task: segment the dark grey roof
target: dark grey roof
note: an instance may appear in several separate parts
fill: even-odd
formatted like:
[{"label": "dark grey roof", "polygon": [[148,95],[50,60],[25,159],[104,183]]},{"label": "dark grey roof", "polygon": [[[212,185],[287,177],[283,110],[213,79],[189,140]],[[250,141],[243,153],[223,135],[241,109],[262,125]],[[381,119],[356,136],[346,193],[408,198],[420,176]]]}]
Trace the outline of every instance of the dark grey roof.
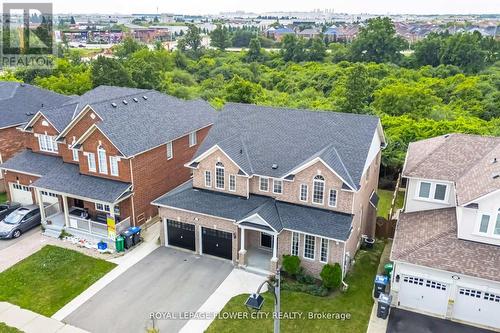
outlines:
[{"label": "dark grey roof", "polygon": [[[219,145],[246,173],[264,175],[272,177],[283,177],[295,168],[316,157],[320,157],[354,189],[358,189],[366,160],[371,143],[379,122],[378,117],[367,115],[350,114],[327,111],[317,111],[267,107],[246,104],[228,103],[218,115],[215,123],[206,139],[196,154],[196,158],[215,145]],[[278,168],[273,169],[272,164],[278,164]]]},{"label": "dark grey roof", "polygon": [[78,165],[68,163],[64,163],[59,167],[54,169],[43,177],[34,182],[32,186],[49,190],[78,196],[94,200],[112,203],[123,197],[122,195],[130,189],[131,184],[123,182],[92,176],[80,174]]},{"label": "dark grey roof", "polygon": [[53,170],[61,166],[63,162],[61,158],[56,156],[52,156],[36,153],[34,153],[30,150],[24,150],[11,158],[4,163],[0,165],[0,168],[18,171],[22,173],[35,174],[33,175],[43,176],[47,174]]},{"label": "dark grey roof", "polygon": [[53,125],[58,132],[62,132],[67,125],[71,122],[73,115],[75,111],[78,107],[78,103],[72,103],[70,104],[66,104],[61,106],[45,109],[40,110],[41,114]]},{"label": "dark grey roof", "polygon": [[[214,122],[216,114],[214,109],[207,102],[200,100],[183,100],[154,91],[145,92],[134,95],[130,95],[125,98],[110,99],[105,102],[90,105],[104,120],[96,125],[125,156],[131,156],[161,145],[195,130],[208,126]],[[127,100],[127,104],[122,103],[123,99]],[[148,99],[141,98],[144,94]],[[110,103],[116,103],[115,107]],[[137,99],[136,103],[133,98]]]},{"label": "dark grey roof", "polygon": [[60,105],[70,100],[70,98],[56,93],[27,84],[16,82],[8,82],[2,81],[0,84],[0,128],[10,127],[26,123],[41,109]]},{"label": "dark grey roof", "polygon": [[348,214],[278,201],[270,197],[255,195],[250,195],[248,199],[233,195],[193,188],[191,180],[152,202],[154,205],[167,206],[242,222],[240,223],[252,223],[244,219],[258,213],[273,229],[279,232],[284,229],[312,234],[344,241],[349,237],[353,216]]},{"label": "dark grey roof", "polygon": [[249,222],[242,222],[238,225],[246,226],[250,227],[267,231],[275,231],[270,227],[265,225]]}]

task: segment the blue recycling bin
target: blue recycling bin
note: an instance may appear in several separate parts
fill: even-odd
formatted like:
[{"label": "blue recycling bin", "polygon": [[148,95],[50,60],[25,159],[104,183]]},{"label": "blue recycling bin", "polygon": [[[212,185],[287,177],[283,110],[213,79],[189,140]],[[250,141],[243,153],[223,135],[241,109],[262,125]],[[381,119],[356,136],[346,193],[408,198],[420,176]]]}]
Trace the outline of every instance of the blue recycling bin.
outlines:
[{"label": "blue recycling bin", "polygon": [[128,230],[124,231],[121,236],[124,238],[124,245],[125,249],[129,249],[130,248],[134,245],[133,242],[134,234]]},{"label": "blue recycling bin", "polygon": [[378,299],[380,294],[386,292],[386,288],[389,282],[389,280],[387,276],[383,275],[376,275],[374,283],[374,296],[377,300]]},{"label": "blue recycling bin", "polygon": [[129,227],[128,230],[133,236],[132,238],[134,246],[140,242],[141,228],[136,226],[137,227]]},{"label": "blue recycling bin", "polygon": [[102,241],[97,244],[98,249],[102,251],[106,250],[108,245],[107,244],[107,243]]}]

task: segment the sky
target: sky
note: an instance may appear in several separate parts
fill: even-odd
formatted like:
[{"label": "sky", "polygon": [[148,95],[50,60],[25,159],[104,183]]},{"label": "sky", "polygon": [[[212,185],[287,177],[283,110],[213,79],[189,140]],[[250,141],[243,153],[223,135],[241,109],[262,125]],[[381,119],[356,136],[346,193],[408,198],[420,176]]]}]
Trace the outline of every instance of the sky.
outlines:
[{"label": "sky", "polygon": [[[112,14],[153,13],[202,14],[216,14],[223,12],[240,10],[258,13],[274,11],[310,11],[316,9],[332,9],[337,13],[405,14],[500,14],[500,0],[336,0],[271,0],[165,0],[53,0],[54,8],[54,13],[108,13]],[[48,2],[51,0],[31,0],[26,2]],[[23,2],[18,0],[11,0],[7,2]]]}]

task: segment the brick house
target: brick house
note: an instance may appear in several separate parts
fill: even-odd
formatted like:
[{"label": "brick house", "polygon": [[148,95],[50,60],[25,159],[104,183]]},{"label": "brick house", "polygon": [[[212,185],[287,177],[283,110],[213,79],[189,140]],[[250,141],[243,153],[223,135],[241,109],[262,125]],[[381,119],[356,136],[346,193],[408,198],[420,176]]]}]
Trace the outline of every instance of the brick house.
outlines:
[{"label": "brick house", "polygon": [[236,265],[262,272],[274,272],[283,254],[298,255],[306,271],[317,277],[325,263],[339,263],[345,274],[363,235],[374,236],[376,197],[381,151],[385,144],[383,132],[379,119],[373,116],[265,107],[230,103],[220,112],[212,129],[192,160],[185,165],[193,172],[193,179],[154,201],[163,220],[162,244],[185,248],[200,254],[209,254],[230,260]]},{"label": "brick house", "polygon": [[461,134],[451,134],[411,143],[409,146],[402,175],[407,181],[404,209],[398,220],[390,259],[395,263],[391,290],[394,306],[442,318],[498,330],[500,326],[500,240],[500,138]]},{"label": "brick house", "polygon": [[114,236],[107,224],[116,224],[117,232],[131,225],[140,225],[157,214],[157,209],[149,203],[155,198],[189,179],[191,172],[182,166],[191,159],[199,145],[204,139],[215,117],[214,109],[207,103],[201,100],[185,101],[151,90],[101,86],[59,107],[40,110],[23,128],[26,138],[26,149],[0,166],[4,173],[10,199],[24,204],[45,203],[51,205],[42,210],[42,217],[49,234],[59,235],[62,228],[68,228],[71,234],[93,236],[97,239],[113,240]]},{"label": "brick house", "polygon": [[[5,162],[16,153],[24,149],[24,133],[16,128],[23,125],[29,121],[38,110],[59,105],[69,100],[71,98],[56,93],[27,84],[16,82],[0,82],[0,163]],[[6,189],[0,172],[0,192],[4,192]]]}]

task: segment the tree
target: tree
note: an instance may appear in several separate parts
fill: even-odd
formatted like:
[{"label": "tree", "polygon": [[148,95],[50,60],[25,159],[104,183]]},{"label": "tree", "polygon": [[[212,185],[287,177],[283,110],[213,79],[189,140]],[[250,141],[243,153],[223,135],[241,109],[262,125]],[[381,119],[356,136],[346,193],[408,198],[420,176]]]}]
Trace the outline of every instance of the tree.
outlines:
[{"label": "tree", "polygon": [[355,113],[367,113],[372,93],[371,86],[369,82],[369,74],[364,64],[357,64],[353,67],[348,69],[348,72],[344,86],[344,91],[340,106],[342,112]]},{"label": "tree", "polygon": [[308,56],[308,60],[313,61],[323,61],[326,55],[326,48],[325,44],[321,38],[317,37],[312,40],[312,43],[310,49],[309,47]]},{"label": "tree", "polygon": [[304,41],[301,37],[301,40],[292,34],[288,34],[283,37],[282,43],[282,48],[281,53],[284,61],[290,61],[299,62],[304,61],[306,57]]},{"label": "tree", "polygon": [[75,25],[76,23],[74,16],[71,16],[70,23],[71,25]]},{"label": "tree", "polygon": [[259,95],[262,93],[262,88],[259,84],[255,84],[242,78],[237,75],[236,74],[226,87],[226,98],[228,101],[244,103],[254,103]]},{"label": "tree", "polygon": [[212,46],[218,49],[223,51],[224,50],[231,45],[230,35],[229,34],[228,29],[220,24],[218,24],[216,28],[210,34],[211,39],[210,44]]},{"label": "tree", "polygon": [[237,29],[233,34],[231,41],[233,47],[249,47],[251,40],[255,38],[257,34],[253,31],[242,29]]},{"label": "tree", "polygon": [[130,74],[125,68],[118,60],[101,56],[97,56],[99,57],[93,62],[92,66],[91,75],[93,88],[102,85],[106,85],[126,87],[135,87]]},{"label": "tree", "polygon": [[258,37],[251,39],[249,46],[249,49],[246,54],[245,58],[247,62],[255,62],[259,61],[263,59],[264,55],[262,51],[260,42]]},{"label": "tree", "polygon": [[320,276],[322,280],[323,284],[323,286],[329,289],[337,289],[341,286],[342,280],[342,271],[339,263],[335,263],[334,265],[327,264],[323,266],[321,273],[320,271]]},{"label": "tree", "polygon": [[351,57],[352,61],[359,61],[368,62],[372,61],[377,63],[388,62],[398,63],[402,56],[400,52],[404,47],[406,42],[401,37],[397,36],[392,20],[387,17],[376,17],[378,18],[369,19],[366,26],[361,28],[357,37],[353,42],[350,49]]},{"label": "tree", "polygon": [[442,42],[442,38],[439,34],[435,33],[431,33],[425,38],[415,44],[414,49],[414,55],[417,67],[424,66],[426,65],[437,66],[441,63],[440,59],[440,55]]},{"label": "tree", "polygon": [[200,29],[194,25],[190,24],[187,31],[184,36],[179,42],[179,49],[183,50],[187,48],[191,49],[194,53],[197,53],[201,47],[201,40]]},{"label": "tree", "polygon": [[147,48],[146,45],[144,45],[140,43],[134,39],[130,37],[126,37],[120,44],[115,47],[114,53],[117,57],[121,58],[125,58],[135,52],[139,50]]}]

